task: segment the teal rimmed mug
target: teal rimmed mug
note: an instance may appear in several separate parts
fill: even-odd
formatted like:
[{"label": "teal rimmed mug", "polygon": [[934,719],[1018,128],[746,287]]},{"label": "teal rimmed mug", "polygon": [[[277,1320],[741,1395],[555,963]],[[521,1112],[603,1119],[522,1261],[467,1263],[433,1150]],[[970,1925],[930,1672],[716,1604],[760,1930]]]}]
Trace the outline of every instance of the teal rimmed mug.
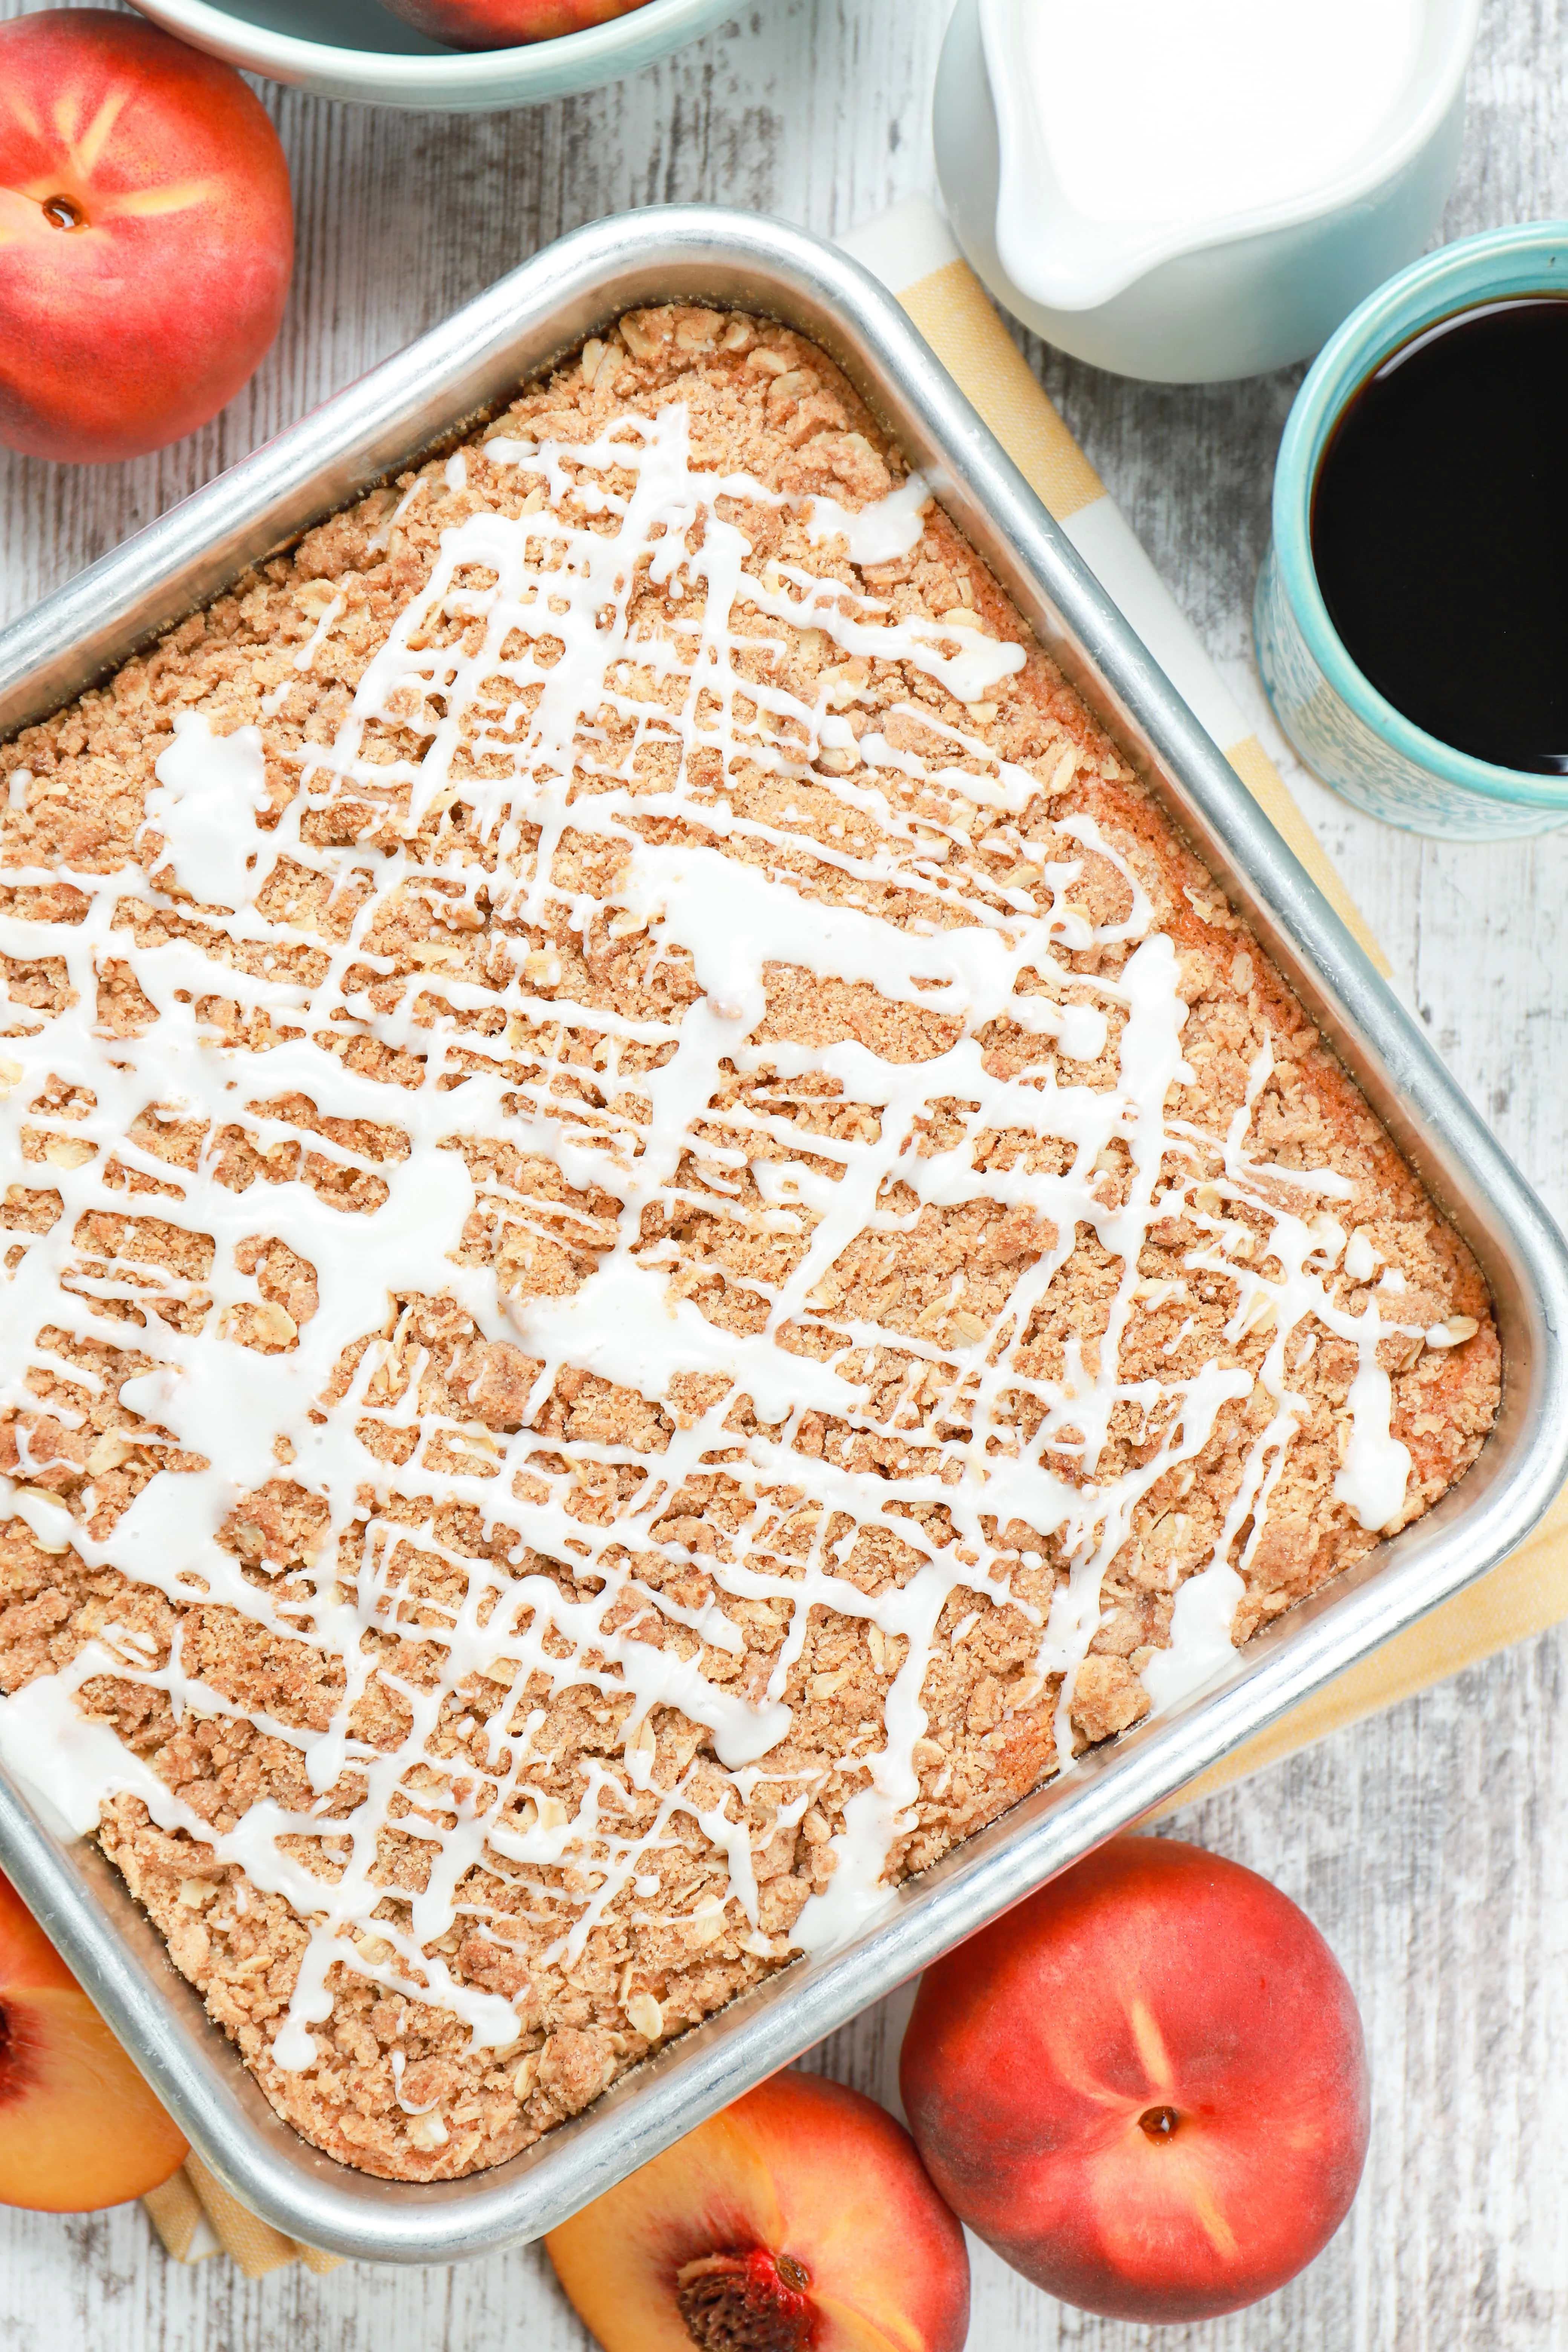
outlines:
[{"label": "teal rimmed mug", "polygon": [[1358,669],[1334,629],[1317,581],[1311,546],[1311,505],[1319,467],[1340,415],[1359,389],[1402,345],[1441,320],[1481,304],[1514,297],[1568,292],[1568,223],[1545,221],[1489,232],[1430,253],[1389,280],[1353,312],[1320,353],[1292,407],[1277,462],[1270,544],[1258,582],[1254,614],[1257,659],[1267,695],[1283,730],[1309,769],[1355,804],[1386,822],[1426,835],[1474,841],[1531,835],[1568,824],[1568,780],[1500,767],[1445,744],[1398,712]]}]

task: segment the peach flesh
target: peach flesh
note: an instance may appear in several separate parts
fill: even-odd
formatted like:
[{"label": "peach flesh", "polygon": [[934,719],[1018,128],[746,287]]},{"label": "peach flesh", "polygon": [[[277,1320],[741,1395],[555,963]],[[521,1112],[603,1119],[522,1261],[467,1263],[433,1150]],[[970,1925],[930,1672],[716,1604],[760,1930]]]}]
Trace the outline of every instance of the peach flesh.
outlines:
[{"label": "peach flesh", "polygon": [[168,2179],[184,2159],[187,2145],[7,1882],[0,1877],[0,2203],[47,2211],[89,2211],[139,2197]]},{"label": "peach flesh", "polygon": [[906,2132],[874,2103],[820,2078],[791,2073],[776,2076],[701,2126],[553,2232],[545,2242],[563,2289],[604,2352],[960,2352],[968,2330],[969,2273],[962,2230],[932,2189]]},{"label": "peach flesh", "polygon": [[158,448],[204,425],[244,386],[276,336],[291,276],[294,232],[287,162],[262,105],[236,73],[141,20],[86,9],[48,11],[0,24],[0,440],[28,455],[73,462],[120,460]]},{"label": "peach flesh", "polygon": [[905,2039],[900,2080],[912,2130],[935,2184],[963,2219],[1026,2276],[1063,2300],[1102,2315],[1160,2325],[1217,2317],[1271,2294],[1313,2259],[1343,2221],[1358,2186],[1367,2147],[1370,2099],[1360,2022],[1349,1985],[1316,1928],[1285,1895],[1241,1866],[1173,1840],[1123,1839],[1088,1859],[927,1971]]},{"label": "peach flesh", "polygon": [[461,49],[487,49],[525,45],[561,37],[614,19],[647,4],[647,0],[384,0],[384,5],[432,38]]}]

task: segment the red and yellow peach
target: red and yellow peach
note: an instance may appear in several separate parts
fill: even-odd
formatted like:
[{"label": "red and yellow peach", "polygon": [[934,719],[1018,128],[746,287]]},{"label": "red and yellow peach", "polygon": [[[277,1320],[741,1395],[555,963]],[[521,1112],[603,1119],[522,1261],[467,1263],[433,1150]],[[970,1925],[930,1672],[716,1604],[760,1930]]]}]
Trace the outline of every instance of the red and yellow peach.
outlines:
[{"label": "red and yellow peach", "polygon": [[139,19],[83,8],[48,11],[0,24],[0,441],[30,455],[85,463],[126,458],[165,446],[207,422],[248,380],[277,334],[292,271],[293,231],[289,172],[278,137],[261,104],[236,72]]},{"label": "red and yellow peach", "polygon": [[646,4],[646,0],[384,0],[392,10],[431,37],[460,49],[490,49],[554,39],[621,16]]},{"label": "red and yellow peach", "polygon": [[1276,2290],[1314,2258],[1345,2218],[1362,2174],[1369,2131],[1369,2090],[1361,2025],[1351,1989],[1322,1937],[1289,1898],[1242,1866],[1173,1840],[1121,1839],[1059,1878],[926,1972],[905,2037],[900,2084],[914,2137],[935,2185],[963,2220],[1025,2275],[1063,2300],[1100,2314],[1152,2324],[1191,2322],[1234,2311]]}]

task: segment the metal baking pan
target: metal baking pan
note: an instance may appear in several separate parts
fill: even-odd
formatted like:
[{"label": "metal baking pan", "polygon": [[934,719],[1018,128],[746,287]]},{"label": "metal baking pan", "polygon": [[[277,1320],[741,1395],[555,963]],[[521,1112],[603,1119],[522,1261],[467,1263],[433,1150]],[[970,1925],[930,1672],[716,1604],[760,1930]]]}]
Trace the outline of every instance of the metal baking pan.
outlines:
[{"label": "metal baking pan", "polygon": [[504,2166],[450,2184],[384,2183],[338,2166],[280,2123],[97,1848],[58,1832],[16,1790],[0,1781],[0,1861],[202,2155],[241,2198],[285,2232],[353,2258],[445,2263],[537,2236],[1120,1829],[1156,1808],[1205,1768],[1507,1555],[1531,1531],[1568,1473],[1568,1254],[1555,1228],[1383,981],[892,299],[858,266],[801,231],[738,212],[684,206],[601,223],[568,236],[84,573],[0,638],[0,736],[49,712],[262,557],[373,483],[458,434],[537,370],[627,308],[670,297],[752,308],[799,327],[841,362],[1230,894],[1485,1268],[1499,1315],[1505,1362],[1502,1413],[1476,1468],[1439,1507],[1250,1643],[1207,1689],[1083,1759],[897,1894],[849,1948],[785,1969],[624,2078],[588,2111]]}]

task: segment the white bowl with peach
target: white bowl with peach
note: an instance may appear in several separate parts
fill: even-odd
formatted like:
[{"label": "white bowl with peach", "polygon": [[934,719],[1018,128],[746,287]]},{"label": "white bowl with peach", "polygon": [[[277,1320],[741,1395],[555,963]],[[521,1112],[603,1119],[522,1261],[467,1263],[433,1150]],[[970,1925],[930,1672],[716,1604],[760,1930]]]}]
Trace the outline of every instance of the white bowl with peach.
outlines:
[{"label": "white bowl with peach", "polygon": [[237,67],[324,97],[423,110],[466,111],[516,108],[586,90],[633,73],[696,38],[733,11],[733,0],[135,0],[143,14],[190,44]]}]

